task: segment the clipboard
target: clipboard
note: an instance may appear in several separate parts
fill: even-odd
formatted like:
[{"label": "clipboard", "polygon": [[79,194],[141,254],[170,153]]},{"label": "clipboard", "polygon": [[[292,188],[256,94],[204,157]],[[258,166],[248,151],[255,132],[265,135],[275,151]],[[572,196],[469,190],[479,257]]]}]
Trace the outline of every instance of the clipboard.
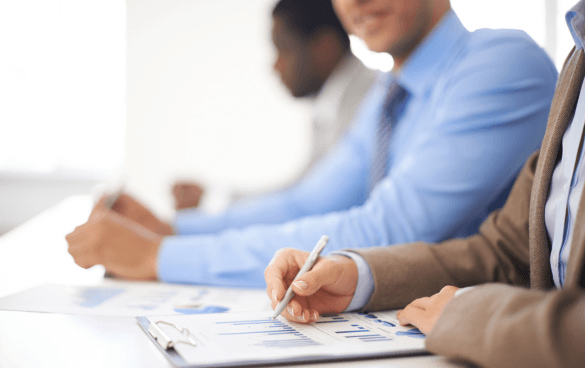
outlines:
[{"label": "clipboard", "polygon": [[273,321],[269,312],[252,312],[182,316],[136,317],[141,328],[162,353],[177,367],[184,368],[282,365],[296,363],[306,363],[327,362],[425,355],[429,354],[424,347],[424,335],[411,326],[405,327],[398,325],[394,311],[370,313],[346,313],[321,317],[316,323],[309,325],[302,325],[289,322],[280,317]]}]

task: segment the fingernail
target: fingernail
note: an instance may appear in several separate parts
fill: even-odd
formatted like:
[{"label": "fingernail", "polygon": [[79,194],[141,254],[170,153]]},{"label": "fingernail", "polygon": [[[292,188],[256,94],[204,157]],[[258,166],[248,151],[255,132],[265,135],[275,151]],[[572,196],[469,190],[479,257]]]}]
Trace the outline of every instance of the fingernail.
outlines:
[{"label": "fingernail", "polygon": [[302,281],[298,281],[294,282],[295,285],[296,286],[302,290],[307,290],[308,288],[308,284],[306,282]]},{"label": "fingernail", "polygon": [[317,320],[318,318],[318,313],[317,312],[313,312],[313,319]]},{"label": "fingernail", "polygon": [[287,310],[290,315],[294,315],[292,306],[287,306]]},{"label": "fingernail", "polygon": [[303,312],[299,317],[296,317],[297,319],[304,322],[305,321],[305,317]]},{"label": "fingernail", "polygon": [[278,302],[276,292],[274,289],[272,292],[272,297],[273,301]]}]

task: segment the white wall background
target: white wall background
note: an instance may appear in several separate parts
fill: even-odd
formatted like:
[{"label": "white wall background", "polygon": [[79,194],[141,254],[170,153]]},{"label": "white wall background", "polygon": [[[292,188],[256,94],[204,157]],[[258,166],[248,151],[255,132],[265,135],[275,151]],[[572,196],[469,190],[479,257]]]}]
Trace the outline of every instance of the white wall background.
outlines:
[{"label": "white wall background", "polygon": [[71,195],[90,192],[97,183],[111,175],[114,169],[122,164],[124,155],[125,95],[126,6],[123,0],[0,0],[0,234]]}]

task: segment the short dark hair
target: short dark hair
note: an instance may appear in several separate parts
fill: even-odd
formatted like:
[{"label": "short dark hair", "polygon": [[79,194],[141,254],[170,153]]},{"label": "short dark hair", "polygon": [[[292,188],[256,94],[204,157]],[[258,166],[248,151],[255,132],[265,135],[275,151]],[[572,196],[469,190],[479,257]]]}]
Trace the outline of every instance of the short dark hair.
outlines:
[{"label": "short dark hair", "polygon": [[345,46],[349,47],[349,38],[347,33],[343,28],[332,7],[331,0],[279,0],[272,11],[272,16],[281,16],[292,30],[307,39],[309,39],[321,30],[327,28],[335,32]]}]

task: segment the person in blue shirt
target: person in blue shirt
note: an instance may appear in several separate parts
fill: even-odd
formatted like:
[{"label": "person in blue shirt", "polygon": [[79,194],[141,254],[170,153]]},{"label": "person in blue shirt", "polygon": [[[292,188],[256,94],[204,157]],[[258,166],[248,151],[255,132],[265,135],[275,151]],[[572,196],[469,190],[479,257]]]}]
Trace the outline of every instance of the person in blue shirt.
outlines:
[{"label": "person in blue shirt", "polygon": [[156,279],[173,282],[255,287],[265,286],[263,271],[276,250],[287,247],[310,249],[323,233],[331,238],[325,251],[420,241],[433,242],[474,233],[489,211],[499,203],[530,153],[537,149],[543,136],[558,71],[547,56],[524,32],[511,30],[489,30],[467,31],[451,8],[448,0],[334,0],[333,5],[345,28],[365,41],[371,50],[390,53],[395,61],[393,71],[382,76],[364,100],[355,125],[331,155],[323,159],[305,179],[290,191],[248,202],[217,216],[186,216],[177,218],[174,230],[128,196],[121,196],[111,212],[99,202],[88,221],[67,236],[70,253],[82,268],[102,263],[111,274],[127,278]]}]

